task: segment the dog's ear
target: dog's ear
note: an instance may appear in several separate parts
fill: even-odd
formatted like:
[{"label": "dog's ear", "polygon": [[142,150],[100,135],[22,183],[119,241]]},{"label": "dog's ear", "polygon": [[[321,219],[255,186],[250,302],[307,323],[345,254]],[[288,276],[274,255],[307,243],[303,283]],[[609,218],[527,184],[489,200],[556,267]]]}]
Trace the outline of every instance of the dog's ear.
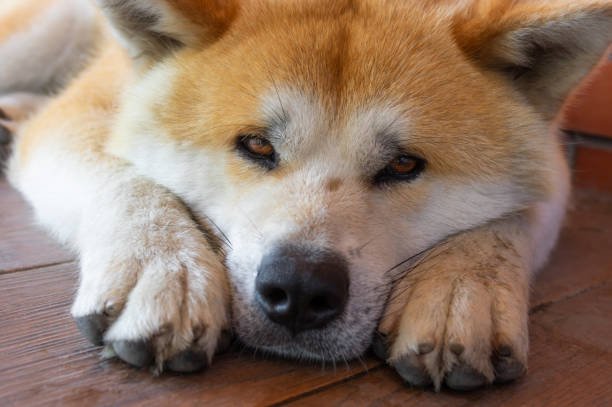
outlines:
[{"label": "dog's ear", "polygon": [[170,52],[182,47],[196,47],[205,45],[214,41],[227,29],[237,14],[238,8],[237,0],[94,0],[108,20],[112,28],[124,47],[128,50],[131,57],[149,62],[161,58]]},{"label": "dog's ear", "polygon": [[472,60],[488,69],[499,70],[522,91],[535,107],[549,119],[555,116],[570,90],[589,72],[612,41],[612,1],[570,0],[481,0],[457,15],[453,29],[457,44]]}]

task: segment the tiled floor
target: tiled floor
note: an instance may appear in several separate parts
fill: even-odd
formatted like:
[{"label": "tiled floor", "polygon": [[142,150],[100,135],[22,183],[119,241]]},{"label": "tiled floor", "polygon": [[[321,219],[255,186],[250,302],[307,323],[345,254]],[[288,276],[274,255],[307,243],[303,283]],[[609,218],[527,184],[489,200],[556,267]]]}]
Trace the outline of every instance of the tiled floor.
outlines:
[{"label": "tiled floor", "polygon": [[246,353],[235,352],[220,356],[211,368],[200,374],[183,376],[170,374],[155,378],[147,372],[129,368],[118,361],[100,359],[100,349],[90,346],[79,333],[69,314],[70,302],[75,290],[77,266],[70,256],[32,225],[27,205],[0,179],[0,406],[82,405],[224,405],[228,406],[277,405],[327,406],[378,405],[426,406],[433,405],[576,405],[581,406],[612,405],[612,305],[612,194],[578,190],[558,247],[549,265],[539,276],[534,286],[530,327],[531,340],[530,367],[528,375],[516,383],[462,394],[444,390],[440,393],[406,387],[390,368],[370,356],[349,366],[327,367],[298,365],[292,362],[266,359]]}]

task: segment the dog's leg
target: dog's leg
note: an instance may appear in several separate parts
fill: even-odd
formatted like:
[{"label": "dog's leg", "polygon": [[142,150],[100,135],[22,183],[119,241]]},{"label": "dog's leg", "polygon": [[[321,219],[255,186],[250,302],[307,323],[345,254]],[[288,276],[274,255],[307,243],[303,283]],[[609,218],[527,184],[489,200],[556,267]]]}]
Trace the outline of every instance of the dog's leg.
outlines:
[{"label": "dog's leg", "polygon": [[554,180],[550,201],[539,204],[525,213],[515,214],[452,237],[419,259],[395,288],[379,329],[382,334],[376,338],[375,348],[398,372],[409,383],[416,386],[435,385],[438,389],[443,382],[455,390],[468,390],[493,382],[507,382],[515,379],[525,372],[527,364],[528,340],[527,324],[528,320],[529,286],[533,271],[543,264],[557,237],[568,194],[568,169],[559,150],[551,176]]},{"label": "dog's leg", "polygon": [[[203,367],[211,360],[224,330],[228,325],[228,289],[223,262],[214,247],[214,236],[191,218],[190,213],[174,195],[133,172],[130,166],[112,157],[87,153],[75,154],[58,146],[39,150],[33,161],[17,172],[13,167],[10,176],[33,205],[40,220],[58,236],[79,251],[81,265],[80,286],[71,312],[82,332],[95,344],[106,343],[122,360],[137,366],[154,365],[159,371],[165,367],[177,371],[192,371]],[[20,141],[28,142],[27,130]]]},{"label": "dog's leg", "polygon": [[168,191],[136,173],[129,164],[104,152],[104,140],[109,131],[114,105],[105,101],[119,93],[116,82],[99,80],[101,73],[110,65],[114,71],[119,70],[118,55],[110,53],[108,64],[92,70],[80,79],[83,91],[69,91],[51,103],[18,130],[14,152],[9,164],[9,179],[32,204],[40,221],[58,237],[80,253],[81,270],[79,291],[71,311],[80,328],[91,341],[97,344],[105,343],[123,360],[138,366],[154,365],[159,370],[165,367],[177,371],[191,371],[201,368],[210,361],[228,324],[229,292],[222,257],[214,235],[194,220],[181,201]]},{"label": "dog's leg", "polygon": [[[110,344],[119,357],[131,364],[142,366],[155,362],[159,370],[166,366],[175,371],[188,371],[200,369],[212,358],[223,329],[227,327],[228,291],[223,263],[215,249],[219,249],[212,233],[196,223],[181,202],[172,194],[148,180],[131,173],[131,169],[118,162],[90,169],[105,173],[103,177],[87,176],[87,180],[96,186],[97,192],[87,191],[79,225],[77,242],[81,255],[81,283],[72,311],[80,328],[93,342]],[[86,188],[74,184],[72,188]]]}]

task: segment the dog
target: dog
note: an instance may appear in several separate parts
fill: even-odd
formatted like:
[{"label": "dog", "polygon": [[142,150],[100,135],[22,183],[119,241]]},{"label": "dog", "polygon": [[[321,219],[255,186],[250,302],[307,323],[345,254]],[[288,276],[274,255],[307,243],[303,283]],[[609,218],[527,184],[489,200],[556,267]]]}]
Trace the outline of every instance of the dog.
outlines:
[{"label": "dog", "polygon": [[55,237],[79,254],[81,271],[78,290],[71,312],[84,336],[132,366],[189,373],[205,368],[233,334],[244,345],[269,353],[302,360],[348,360],[362,355],[371,345],[410,385],[463,390],[515,380],[527,370],[529,285],[534,273],[544,264],[557,238],[569,193],[569,173],[554,119],[569,91],[587,74],[612,40],[612,1],[444,0],[95,0],[10,0],[0,9],[0,107],[4,132],[13,136],[12,154],[6,165],[9,180],[34,207],[37,218]]}]

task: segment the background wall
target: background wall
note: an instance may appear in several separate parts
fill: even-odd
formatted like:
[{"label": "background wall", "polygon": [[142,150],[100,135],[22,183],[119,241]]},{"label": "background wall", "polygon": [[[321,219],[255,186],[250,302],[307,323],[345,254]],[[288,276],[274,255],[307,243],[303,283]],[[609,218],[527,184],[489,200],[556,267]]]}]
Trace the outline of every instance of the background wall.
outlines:
[{"label": "background wall", "polygon": [[564,111],[560,119],[561,127],[568,133],[568,145],[574,168],[574,183],[578,186],[595,189],[601,189],[612,193],[612,45],[603,57],[599,64],[590,75],[573,93],[566,104]]}]

